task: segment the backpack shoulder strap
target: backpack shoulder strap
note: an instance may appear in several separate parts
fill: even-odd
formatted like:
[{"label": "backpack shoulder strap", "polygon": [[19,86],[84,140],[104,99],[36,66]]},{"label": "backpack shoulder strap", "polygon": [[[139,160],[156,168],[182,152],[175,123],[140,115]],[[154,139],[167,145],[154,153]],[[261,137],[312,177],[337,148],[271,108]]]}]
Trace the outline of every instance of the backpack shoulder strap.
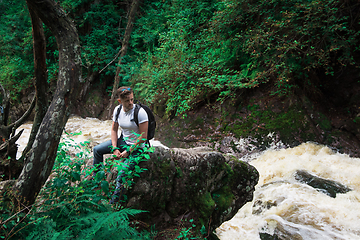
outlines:
[{"label": "backpack shoulder strap", "polygon": [[[135,107],[134,112],[134,120],[137,125],[138,126],[139,126],[138,119],[138,114],[141,107],[142,109],[142,107],[141,103],[138,102]],[[149,147],[151,147],[150,142],[148,139],[145,141],[146,145],[147,143]],[[146,111],[145,108],[144,110]]]},{"label": "backpack shoulder strap", "polygon": [[134,120],[137,126],[139,126],[138,115],[139,111],[141,107],[139,104],[137,104],[135,105],[134,114]]},{"label": "backpack shoulder strap", "polygon": [[118,122],[118,118],[121,110],[122,109],[122,105],[121,104],[118,108],[115,119],[115,122]]}]

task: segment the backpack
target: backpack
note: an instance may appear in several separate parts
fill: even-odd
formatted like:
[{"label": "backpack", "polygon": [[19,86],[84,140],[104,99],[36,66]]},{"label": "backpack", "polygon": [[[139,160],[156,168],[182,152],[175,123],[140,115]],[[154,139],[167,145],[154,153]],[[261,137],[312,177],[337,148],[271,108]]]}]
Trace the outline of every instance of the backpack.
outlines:
[{"label": "backpack", "polygon": [[[153,113],[149,107],[138,102],[135,106],[134,113],[134,119],[133,119],[137,125],[138,126],[139,126],[138,117],[138,115],[140,108],[143,108],[146,112],[148,116],[148,126],[147,141],[146,141],[150,147],[150,144],[149,139],[150,141],[153,137],[154,139],[156,125],[156,121]],[[116,119],[117,120],[119,115],[122,108],[122,106],[121,104],[117,111],[115,120]]]}]

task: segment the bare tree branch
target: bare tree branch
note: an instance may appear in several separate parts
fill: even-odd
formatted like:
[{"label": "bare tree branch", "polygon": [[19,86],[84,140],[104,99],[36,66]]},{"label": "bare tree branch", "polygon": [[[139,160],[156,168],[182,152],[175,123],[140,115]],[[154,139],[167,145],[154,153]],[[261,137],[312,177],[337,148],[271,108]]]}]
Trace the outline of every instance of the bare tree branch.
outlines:
[{"label": "bare tree branch", "polygon": [[112,91],[111,99],[109,105],[107,109],[107,114],[106,114],[110,119],[112,114],[114,106],[114,102],[120,79],[119,75],[121,70],[121,65],[123,57],[126,55],[129,44],[130,39],[133,26],[133,24],[139,4],[140,0],[133,0],[132,3],[129,14],[127,26],[125,32],[121,50],[119,51],[120,55],[119,61],[118,64],[116,71],[114,83]]},{"label": "bare tree branch", "polygon": [[49,88],[47,80],[46,52],[46,43],[44,31],[42,22],[36,14],[31,7],[28,7],[31,19],[32,25],[33,44],[34,60],[34,67],[35,81],[34,79],[35,91],[36,102],[35,109],[35,115],[31,131],[27,145],[23,151],[22,156],[24,156],[29,151],[32,146],[40,126],[40,124],[45,115],[49,105],[47,93]]},{"label": "bare tree branch", "polygon": [[22,117],[15,122],[8,126],[9,128],[10,126],[11,132],[12,132],[11,137],[14,136],[16,129],[20,126],[27,120],[35,106],[36,96],[34,96],[34,97],[29,108],[28,109],[23,115]]}]

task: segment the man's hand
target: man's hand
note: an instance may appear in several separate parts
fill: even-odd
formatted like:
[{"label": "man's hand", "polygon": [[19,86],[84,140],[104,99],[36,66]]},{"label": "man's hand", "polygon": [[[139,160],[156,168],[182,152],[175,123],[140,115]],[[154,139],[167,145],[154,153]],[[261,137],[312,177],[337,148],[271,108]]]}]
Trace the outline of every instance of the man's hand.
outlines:
[{"label": "man's hand", "polygon": [[119,149],[115,149],[113,152],[113,155],[115,155],[114,159],[118,160],[123,157],[120,155],[122,154]]},{"label": "man's hand", "polygon": [[113,152],[114,157],[115,155],[114,159],[118,160],[122,158],[126,158],[130,155],[126,150],[122,152],[121,153],[119,149],[115,149]]},{"label": "man's hand", "polygon": [[126,158],[130,155],[126,150],[124,151],[120,154],[121,159],[122,158]]}]

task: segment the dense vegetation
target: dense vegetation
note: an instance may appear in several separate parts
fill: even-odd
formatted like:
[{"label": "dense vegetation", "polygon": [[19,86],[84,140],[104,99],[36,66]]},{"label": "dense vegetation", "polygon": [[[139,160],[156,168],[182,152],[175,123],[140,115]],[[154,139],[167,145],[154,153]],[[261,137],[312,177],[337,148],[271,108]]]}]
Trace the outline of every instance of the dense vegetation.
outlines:
[{"label": "dense vegetation", "polygon": [[[105,171],[109,171],[114,167],[121,168],[125,165],[117,161],[110,161],[96,175],[92,180],[94,167],[85,165],[90,158],[87,142],[77,144],[70,138],[64,138],[59,147],[57,156],[52,175],[42,190],[37,200],[31,209],[19,209],[15,212],[11,212],[3,199],[0,202],[0,239],[42,239],[46,240],[51,239],[150,239],[154,236],[155,232],[137,230],[137,225],[135,221],[129,221],[131,217],[143,211],[132,209],[122,208],[118,205],[111,206],[108,202],[111,198],[114,188],[114,183],[109,184],[106,180]],[[131,186],[131,179],[144,169],[135,169],[134,172],[128,172],[131,176],[127,181]],[[75,155],[69,153],[69,151],[77,153]]]},{"label": "dense vegetation", "polygon": [[[266,82],[274,86],[273,94],[283,95],[290,94],[299,88],[316,93],[323,83],[318,82],[311,77],[319,71],[331,75],[349,65],[358,67],[359,55],[359,1],[333,0],[329,1],[311,0],[276,0],[266,1],[234,0],[192,1],[188,0],[170,1],[145,0],[141,4],[131,39],[129,51],[123,62],[120,85],[129,84],[135,85],[140,97],[152,103],[166,103],[166,114],[171,115],[179,115],[192,108],[195,104],[214,97],[219,100],[234,96],[240,89],[257,87]],[[85,78],[95,71],[100,72],[99,81],[113,79],[117,61],[113,61],[121,47],[121,41],[126,23],[126,14],[129,3],[109,0],[99,2],[84,0],[80,1],[64,0],[59,2],[76,22],[80,35],[82,46],[83,77]],[[31,31],[28,13],[24,2],[1,1],[0,46],[0,80],[11,92],[14,98],[24,89],[29,88],[32,77]],[[53,37],[48,35],[47,51],[49,74],[49,82],[55,82],[57,70],[57,51]]]},{"label": "dense vegetation", "polygon": [[[264,1],[208,1],[194,2],[185,0],[170,4],[165,3],[160,6],[153,4],[152,12],[163,12],[152,27],[161,25],[164,29],[157,27],[157,47],[143,54],[145,60],[139,63],[140,67],[136,82],[139,90],[153,101],[162,101],[167,104],[167,112],[173,111],[177,114],[191,108],[194,103],[201,101],[214,94],[221,97],[232,97],[239,89],[256,87],[264,83],[270,82],[277,87],[272,94],[288,94],[299,87],[315,91],[317,86],[310,76],[314,71],[321,70],[328,74],[334,74],[335,66],[357,65],[358,61],[359,45],[359,3],[355,1],[284,1],[280,0]],[[152,22],[154,14],[148,11],[137,23]],[[139,35],[149,34],[149,30],[138,27],[134,39]],[[158,19],[163,20],[160,25]]]}]

